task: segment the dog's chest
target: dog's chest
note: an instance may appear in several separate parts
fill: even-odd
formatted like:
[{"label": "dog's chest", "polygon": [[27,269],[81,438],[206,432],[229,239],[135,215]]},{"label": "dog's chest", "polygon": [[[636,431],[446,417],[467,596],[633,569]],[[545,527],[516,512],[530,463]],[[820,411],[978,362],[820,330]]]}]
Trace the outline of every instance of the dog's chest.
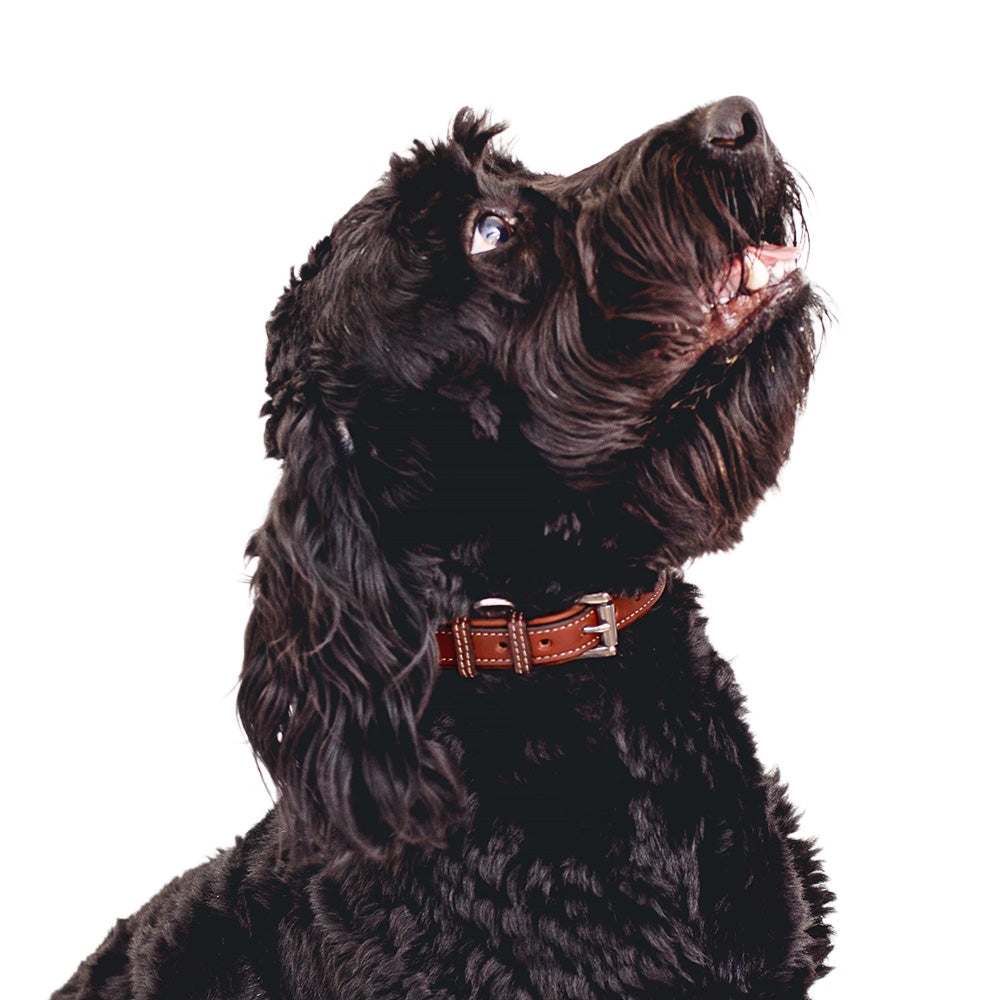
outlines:
[{"label": "dog's chest", "polygon": [[699,981],[709,986],[708,970],[735,963],[730,943],[739,938],[742,958],[761,970],[780,961],[783,933],[765,941],[754,913],[769,912],[771,929],[790,926],[785,897],[789,872],[768,814],[766,781],[755,761],[726,668],[708,651],[695,663],[685,637],[667,634],[657,646],[626,649],[615,670],[565,672],[533,685],[497,682],[492,689],[455,680],[438,705],[437,737],[460,747],[472,803],[472,824],[446,851],[412,855],[392,873],[376,867],[326,886],[326,902],[342,941],[344,923],[367,945],[348,960],[367,954],[379,976],[393,975],[397,984],[387,995],[514,997],[643,997]]}]

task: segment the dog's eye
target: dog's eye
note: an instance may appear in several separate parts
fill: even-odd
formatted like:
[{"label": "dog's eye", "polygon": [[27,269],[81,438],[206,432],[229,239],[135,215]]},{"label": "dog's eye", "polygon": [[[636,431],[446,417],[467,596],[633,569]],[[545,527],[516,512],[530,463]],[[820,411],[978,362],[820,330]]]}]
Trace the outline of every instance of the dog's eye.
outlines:
[{"label": "dog's eye", "polygon": [[471,255],[491,251],[508,240],[512,233],[512,226],[502,218],[496,215],[489,214],[482,217],[475,225],[470,250]]}]

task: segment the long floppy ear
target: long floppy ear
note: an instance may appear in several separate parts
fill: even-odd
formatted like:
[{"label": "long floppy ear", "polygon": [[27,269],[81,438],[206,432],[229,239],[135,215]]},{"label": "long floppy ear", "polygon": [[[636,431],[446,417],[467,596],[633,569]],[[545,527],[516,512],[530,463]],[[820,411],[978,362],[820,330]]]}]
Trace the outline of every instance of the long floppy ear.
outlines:
[{"label": "long floppy ear", "polygon": [[282,831],[300,853],[336,840],[375,856],[392,841],[439,845],[461,801],[461,778],[445,749],[417,731],[437,669],[437,647],[413,566],[391,561],[378,539],[377,519],[361,482],[354,445],[344,420],[332,402],[347,392],[311,324],[318,315],[307,280],[320,272],[330,241],[323,241],[285,293],[269,323],[267,429],[265,435],[269,454],[283,460],[283,475],[264,523],[249,543],[248,555],[258,560],[253,579],[255,599],[246,634],[238,710],[253,749],[275,780]]}]

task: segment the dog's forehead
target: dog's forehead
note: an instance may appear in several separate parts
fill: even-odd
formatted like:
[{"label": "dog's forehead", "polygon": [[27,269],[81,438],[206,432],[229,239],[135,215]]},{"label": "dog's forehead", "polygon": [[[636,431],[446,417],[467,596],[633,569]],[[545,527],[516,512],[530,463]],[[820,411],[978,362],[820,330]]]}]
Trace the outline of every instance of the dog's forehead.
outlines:
[{"label": "dog's forehead", "polygon": [[677,123],[668,123],[655,127],[610,152],[601,159],[565,175],[550,173],[535,176],[531,182],[533,190],[551,200],[564,203],[590,199],[600,194],[610,195],[625,182],[628,175],[641,166],[650,149],[656,145],[668,142]]},{"label": "dog's forehead", "polygon": [[515,202],[525,205],[537,202],[539,191],[533,186],[537,176],[525,170],[514,170],[502,173],[498,173],[484,166],[478,166],[475,171],[476,181],[480,198],[483,202]]}]

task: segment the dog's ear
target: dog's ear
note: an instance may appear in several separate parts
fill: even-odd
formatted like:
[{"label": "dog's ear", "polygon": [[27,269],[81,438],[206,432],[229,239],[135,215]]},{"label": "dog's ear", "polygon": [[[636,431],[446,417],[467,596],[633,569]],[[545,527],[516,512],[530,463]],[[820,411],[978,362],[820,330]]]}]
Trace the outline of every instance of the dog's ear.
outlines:
[{"label": "dog's ear", "polygon": [[283,461],[283,475],[262,528],[252,537],[247,554],[258,560],[253,579],[255,599],[247,629],[238,710],[252,747],[275,781],[283,833],[300,852],[339,840],[375,856],[392,843],[440,844],[461,803],[461,777],[446,751],[418,730],[438,666],[436,645],[416,563],[386,553],[370,498],[363,485],[353,439],[336,402],[347,393],[316,334],[317,316],[308,284],[321,268],[329,248],[321,243],[282,299],[269,325],[267,452]]},{"label": "dog's ear", "polygon": [[504,173],[524,168],[493,140],[508,128],[505,122],[492,123],[487,113],[477,115],[471,108],[465,107],[460,110],[454,119],[447,142],[438,142],[429,146],[418,140],[413,143],[408,156],[393,155],[390,160],[389,180],[403,204],[422,213],[433,212],[434,206],[440,202],[443,189],[460,198],[465,191],[470,198],[479,193],[471,174],[477,168],[482,168],[488,173]]},{"label": "dog's ear", "polygon": [[459,111],[454,120],[451,132],[452,141],[463,149],[466,157],[471,163],[478,164],[483,160],[488,145],[499,135],[506,130],[507,126],[505,122],[491,123],[488,112],[477,115],[470,107],[464,107]]},{"label": "dog's ear", "polygon": [[265,445],[268,458],[283,458],[286,451],[285,444],[278,439],[295,424],[288,411],[302,411],[305,387],[312,379],[309,357],[316,342],[316,331],[305,315],[310,307],[308,282],[319,274],[331,256],[332,237],[328,236],[311,249],[307,262],[301,267],[298,277],[293,270],[290,280],[267,325],[268,338],[266,360],[268,398],[261,410],[261,415],[267,418],[265,429]]}]

